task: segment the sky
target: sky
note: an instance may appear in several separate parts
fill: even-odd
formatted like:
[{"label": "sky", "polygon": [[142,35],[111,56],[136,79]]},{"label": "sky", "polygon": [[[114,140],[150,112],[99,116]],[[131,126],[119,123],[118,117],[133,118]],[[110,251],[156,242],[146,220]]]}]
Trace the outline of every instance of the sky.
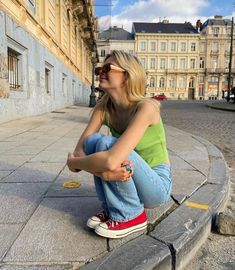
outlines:
[{"label": "sky", "polygon": [[189,21],[194,25],[199,18],[203,22],[210,18],[214,17],[214,15],[221,15],[227,18],[231,18],[235,13],[235,0],[94,0],[95,10],[95,14],[99,19],[99,25],[100,31],[107,29],[111,26],[115,26],[122,27],[128,31],[131,31],[132,22],[158,22],[161,20],[166,19],[170,22],[184,23],[185,21]]}]

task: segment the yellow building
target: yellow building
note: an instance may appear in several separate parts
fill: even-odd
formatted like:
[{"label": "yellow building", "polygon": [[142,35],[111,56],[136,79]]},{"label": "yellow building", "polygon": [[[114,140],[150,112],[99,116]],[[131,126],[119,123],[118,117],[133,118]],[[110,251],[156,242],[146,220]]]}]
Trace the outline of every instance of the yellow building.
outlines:
[{"label": "yellow building", "polygon": [[133,23],[133,32],[135,35],[135,52],[145,68],[147,75],[147,83],[146,96],[152,96],[163,93],[170,99],[192,99],[197,98],[198,89],[197,80],[199,70],[198,68],[199,54],[198,54],[200,34],[196,30],[190,23],[168,23],[170,22],[165,20],[158,23]]},{"label": "yellow building", "polygon": [[[200,48],[199,53],[200,57],[199,62],[200,60],[199,87],[200,96],[207,99],[216,99],[222,97],[222,91],[226,91],[228,88],[228,78],[230,55],[231,31],[231,20],[225,19],[221,16],[214,16],[214,18],[206,20],[203,24],[199,26],[198,30],[200,33]],[[235,86],[235,49],[233,45],[233,52],[231,66],[231,86]],[[235,34],[232,35],[235,37]]]},{"label": "yellow building", "polygon": [[23,116],[41,113],[59,108],[76,103],[88,103],[92,78],[92,61],[97,54],[97,50],[95,40],[95,35],[97,22],[94,16],[94,0],[0,0],[0,101],[3,106],[0,106],[1,121]]}]

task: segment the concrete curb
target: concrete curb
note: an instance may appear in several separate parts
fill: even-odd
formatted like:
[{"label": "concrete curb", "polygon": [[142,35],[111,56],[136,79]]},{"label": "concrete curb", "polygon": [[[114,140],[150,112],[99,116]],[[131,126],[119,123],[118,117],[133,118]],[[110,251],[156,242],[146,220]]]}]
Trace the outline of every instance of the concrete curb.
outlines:
[{"label": "concrete curb", "polygon": [[235,104],[232,105],[232,103],[227,103],[221,104],[223,103],[218,104],[214,103],[210,104],[208,102],[207,106],[213,109],[228,111],[234,111],[235,113]]},{"label": "concrete curb", "polygon": [[89,263],[82,267],[83,270],[107,270],[114,269],[131,270],[136,269],[141,270],[160,269],[164,270],[173,269],[183,269],[194,255],[208,236],[214,223],[214,218],[216,213],[224,208],[228,195],[228,189],[229,173],[227,165],[221,152],[215,146],[205,139],[192,135],[191,136],[205,146],[208,152],[210,163],[209,173],[206,182],[188,198],[177,205],[177,208],[164,219],[150,232],[137,238],[110,252],[105,256],[99,259]]}]

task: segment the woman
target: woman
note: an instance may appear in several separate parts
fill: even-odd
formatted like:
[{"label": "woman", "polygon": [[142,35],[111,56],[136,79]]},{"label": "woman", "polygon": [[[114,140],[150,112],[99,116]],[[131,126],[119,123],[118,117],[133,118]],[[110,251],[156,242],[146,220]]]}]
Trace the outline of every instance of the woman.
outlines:
[{"label": "woman", "polygon": [[[169,199],[172,186],[171,175],[171,169],[167,151],[165,135],[160,113],[160,105],[158,101],[144,97],[146,84],[145,71],[137,58],[122,51],[114,51],[105,58],[104,66],[96,69],[96,75],[99,75],[99,86],[105,93],[95,108],[88,124],[80,138],[73,154],[69,154],[67,164],[70,170],[76,172],[84,170],[94,175],[95,186],[98,197],[102,204],[102,210],[96,215],[88,219],[87,226],[94,229],[97,234],[109,238],[120,238],[141,230],[145,229],[147,225],[147,220],[144,208],[155,208]],[[103,123],[110,128],[112,136],[108,136],[98,133]]]}]

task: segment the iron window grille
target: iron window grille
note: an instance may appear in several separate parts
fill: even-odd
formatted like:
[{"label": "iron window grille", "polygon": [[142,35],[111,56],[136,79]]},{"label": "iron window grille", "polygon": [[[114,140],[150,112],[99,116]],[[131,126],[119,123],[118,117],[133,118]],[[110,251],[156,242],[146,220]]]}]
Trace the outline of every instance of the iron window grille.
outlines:
[{"label": "iron window grille", "polygon": [[21,85],[20,84],[20,79],[19,81],[20,75],[19,65],[20,63],[20,54],[8,47],[8,79],[10,86],[11,89],[19,89]]}]

